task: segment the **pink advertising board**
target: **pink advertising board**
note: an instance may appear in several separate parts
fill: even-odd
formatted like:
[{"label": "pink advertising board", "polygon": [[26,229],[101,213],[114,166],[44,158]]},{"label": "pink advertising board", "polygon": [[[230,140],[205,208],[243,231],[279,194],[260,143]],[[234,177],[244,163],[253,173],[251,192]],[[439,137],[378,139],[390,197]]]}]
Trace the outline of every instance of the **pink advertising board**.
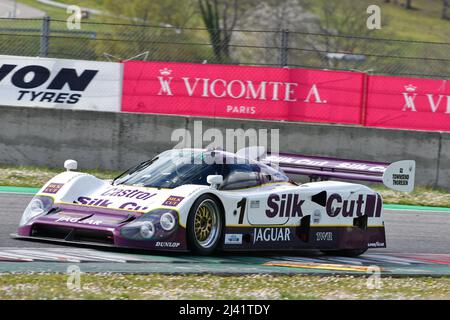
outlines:
[{"label": "pink advertising board", "polygon": [[330,122],[354,124],[360,124],[363,74],[351,72],[327,71],[300,69],[254,67],[161,62],[145,62],[131,61],[124,63],[124,75],[122,111],[167,114],[281,120],[315,122]]},{"label": "pink advertising board", "polygon": [[441,80],[379,76],[372,76],[357,72],[286,68],[259,67],[168,62],[153,62],[129,61],[124,63],[124,73],[122,103],[122,112],[135,112],[233,118],[335,123],[405,129],[450,131],[450,87],[447,80]]},{"label": "pink advertising board", "polygon": [[417,78],[410,78],[379,76],[370,76],[368,83],[366,117],[365,125],[376,127],[396,128],[438,131],[450,131],[450,85],[447,80],[437,80]]}]

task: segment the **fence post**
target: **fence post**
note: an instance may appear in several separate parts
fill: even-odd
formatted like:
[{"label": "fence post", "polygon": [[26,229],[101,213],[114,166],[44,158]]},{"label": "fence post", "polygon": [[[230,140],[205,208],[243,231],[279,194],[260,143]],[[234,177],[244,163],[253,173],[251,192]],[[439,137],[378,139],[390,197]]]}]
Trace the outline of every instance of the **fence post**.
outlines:
[{"label": "fence post", "polygon": [[40,43],[40,49],[39,56],[42,57],[47,57],[48,55],[49,44],[50,26],[50,17],[46,15],[43,19],[41,32]]},{"label": "fence post", "polygon": [[281,67],[284,67],[288,65],[288,46],[289,38],[288,40],[289,35],[289,31],[287,29],[283,29],[281,32],[281,43],[279,57],[279,63]]}]

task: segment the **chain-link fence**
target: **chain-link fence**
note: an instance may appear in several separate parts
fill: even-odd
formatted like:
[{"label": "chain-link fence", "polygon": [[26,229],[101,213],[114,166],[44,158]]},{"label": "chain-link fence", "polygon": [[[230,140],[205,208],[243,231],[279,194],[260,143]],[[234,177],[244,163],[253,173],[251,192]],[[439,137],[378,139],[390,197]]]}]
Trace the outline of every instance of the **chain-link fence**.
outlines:
[{"label": "chain-link fence", "polygon": [[247,30],[234,30],[229,44],[220,43],[220,48],[214,49],[209,31],[201,28],[182,28],[140,25],[82,22],[80,30],[68,30],[66,20],[44,19],[0,19],[0,54],[9,55],[35,56],[90,60],[113,61],[131,59],[210,63],[218,63],[267,66],[279,66],[344,70],[358,70],[378,74],[447,78],[450,74],[450,43],[412,41],[341,35],[322,34],[283,30],[277,31]]}]

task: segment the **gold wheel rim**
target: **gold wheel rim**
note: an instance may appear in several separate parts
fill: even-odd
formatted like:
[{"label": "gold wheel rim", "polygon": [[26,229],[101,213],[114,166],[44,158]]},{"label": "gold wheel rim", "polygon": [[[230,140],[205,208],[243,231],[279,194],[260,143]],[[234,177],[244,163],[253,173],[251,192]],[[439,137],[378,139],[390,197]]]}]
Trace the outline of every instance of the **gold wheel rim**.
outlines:
[{"label": "gold wheel rim", "polygon": [[220,224],[219,210],[215,202],[209,199],[207,199],[200,204],[196,212],[194,220],[194,230],[195,236],[200,246],[207,248],[213,246],[216,242],[219,235]]},{"label": "gold wheel rim", "polygon": [[204,241],[207,239],[211,232],[213,223],[213,218],[210,210],[206,205],[202,205],[198,210],[197,214],[195,218],[195,230],[197,237],[198,241]]}]

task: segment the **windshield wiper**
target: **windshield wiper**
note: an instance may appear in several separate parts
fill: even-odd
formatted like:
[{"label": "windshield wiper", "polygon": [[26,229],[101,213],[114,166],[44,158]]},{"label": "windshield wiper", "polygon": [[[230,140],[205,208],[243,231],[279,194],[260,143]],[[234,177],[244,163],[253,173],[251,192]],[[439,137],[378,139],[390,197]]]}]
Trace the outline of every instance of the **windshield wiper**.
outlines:
[{"label": "windshield wiper", "polygon": [[126,175],[130,175],[147,167],[152,164],[152,163],[158,159],[158,157],[157,157],[150,160],[147,160],[141,163],[136,166],[130,168],[112,180],[111,184],[114,185],[117,180]]}]

